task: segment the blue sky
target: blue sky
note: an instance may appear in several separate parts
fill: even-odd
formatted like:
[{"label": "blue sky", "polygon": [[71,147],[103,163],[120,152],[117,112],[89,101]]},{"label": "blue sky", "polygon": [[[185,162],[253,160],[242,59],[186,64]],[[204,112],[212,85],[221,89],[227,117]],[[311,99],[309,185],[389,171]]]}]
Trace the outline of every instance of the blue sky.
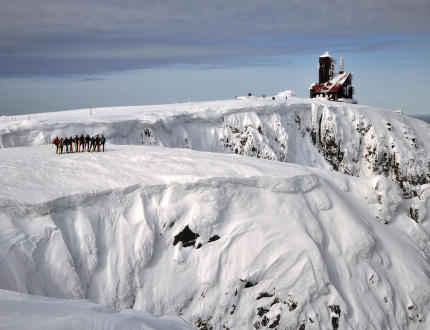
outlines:
[{"label": "blue sky", "polygon": [[0,3],[0,115],[8,115],[89,107],[166,103],[231,98],[251,91],[256,95],[270,95],[286,89],[295,90],[298,96],[307,97],[309,85],[317,80],[317,57],[327,50],[338,59],[342,55],[345,59],[345,70],[355,72],[354,81],[358,102],[392,109],[402,108],[407,114],[430,114],[430,104],[426,95],[430,70],[430,1],[416,0],[406,2],[397,0],[361,1],[340,0],[320,1],[264,1],[256,0],[236,1],[178,0],[174,1],[148,0],[18,0]]}]

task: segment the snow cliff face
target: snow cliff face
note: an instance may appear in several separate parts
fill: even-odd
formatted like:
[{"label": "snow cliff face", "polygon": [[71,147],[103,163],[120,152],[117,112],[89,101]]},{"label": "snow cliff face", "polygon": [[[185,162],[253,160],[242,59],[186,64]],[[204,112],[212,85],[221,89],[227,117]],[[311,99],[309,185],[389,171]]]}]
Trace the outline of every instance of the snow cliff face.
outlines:
[{"label": "snow cliff face", "polygon": [[258,99],[181,105],[110,109],[93,109],[89,117],[86,109],[75,114],[71,111],[56,115],[55,120],[48,114],[37,115],[39,119],[15,123],[6,123],[0,126],[0,146],[7,147],[49,143],[57,135],[73,135],[87,132],[96,134],[103,132],[112,144],[139,144],[157,146],[187,148],[203,151],[232,153],[254,157],[294,163],[307,166],[331,169],[353,176],[367,176],[384,175],[399,185],[406,199],[417,195],[417,187],[430,181],[430,140],[429,125],[421,121],[375,108],[316,100],[290,99],[290,101]]},{"label": "snow cliff face", "polygon": [[[3,123],[0,127],[2,147],[29,145],[34,147],[0,149],[0,289],[60,298],[85,298],[121,310],[138,309],[157,315],[179,315],[199,329],[271,329],[369,329],[400,328],[423,329],[429,327],[430,279],[430,186],[428,182],[429,126],[419,121],[380,110],[363,107],[293,99],[288,101],[252,100],[124,109],[119,115],[119,110],[101,109],[40,115],[35,119]],[[49,142],[54,135],[75,135],[84,132],[91,134],[104,132],[110,142],[107,153],[56,155],[51,146],[33,146]]]},{"label": "snow cliff face", "polygon": [[[135,309],[158,315],[179,315],[200,329],[276,328],[343,329],[419,328],[428,325],[429,301],[429,226],[430,190],[428,185],[422,186],[419,197],[404,201],[400,187],[381,175],[370,180],[285,163],[179,149],[131,146],[111,146],[110,153],[54,155],[50,146],[4,149],[1,153],[4,163],[0,199],[1,236],[0,245],[0,287],[9,290],[59,298],[85,298],[120,310]],[[16,184],[21,171],[28,173],[24,184]],[[412,208],[420,210],[416,219],[409,213]],[[380,223],[382,217],[387,220],[387,226]],[[41,167],[31,170],[37,162]]]}]

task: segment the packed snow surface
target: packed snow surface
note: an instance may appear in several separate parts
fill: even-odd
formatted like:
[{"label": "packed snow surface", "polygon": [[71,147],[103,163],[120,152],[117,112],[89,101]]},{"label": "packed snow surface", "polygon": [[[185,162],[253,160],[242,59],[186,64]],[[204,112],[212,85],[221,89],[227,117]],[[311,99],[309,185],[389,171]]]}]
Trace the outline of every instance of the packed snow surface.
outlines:
[{"label": "packed snow surface", "polygon": [[[0,288],[8,291],[0,291],[0,320],[14,321],[5,310],[13,310],[16,305],[32,312],[35,321],[49,316],[34,306],[58,305],[58,313],[67,318],[68,305],[91,324],[106,317],[120,323],[165,328],[160,322],[170,322],[179,328],[186,327],[179,317],[200,329],[266,329],[429,329],[430,281],[430,245],[429,124],[379,109],[314,100],[304,100],[280,93],[276,100],[254,99],[111,109],[91,109],[0,119],[0,152]],[[108,143],[106,153],[79,153],[56,155],[54,147],[48,144],[54,136],[105,133]],[[82,300],[63,301],[64,298],[87,299],[104,307]],[[165,314],[177,318],[157,319]]]}]

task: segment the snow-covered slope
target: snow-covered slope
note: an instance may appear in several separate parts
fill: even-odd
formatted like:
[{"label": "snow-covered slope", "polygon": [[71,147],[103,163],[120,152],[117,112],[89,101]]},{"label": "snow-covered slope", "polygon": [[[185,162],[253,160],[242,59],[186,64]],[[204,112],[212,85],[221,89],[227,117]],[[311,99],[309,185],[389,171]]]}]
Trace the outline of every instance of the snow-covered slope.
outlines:
[{"label": "snow-covered slope", "polygon": [[138,144],[185,148],[204,151],[233,153],[267,159],[277,160],[326,169],[333,169],[349,175],[360,176],[385,175],[401,186],[406,198],[416,196],[416,186],[430,182],[430,125],[422,121],[372,107],[338,103],[314,99],[285,98],[282,93],[276,100],[258,98],[155,106],[88,109],[13,117],[4,117],[0,122],[0,147],[25,146],[50,143],[55,136],[72,135],[86,133],[93,134],[104,133],[111,144]]},{"label": "snow-covered slope", "polygon": [[[420,218],[415,221],[410,216],[410,206],[424,211],[430,208],[430,190],[428,185],[421,187],[420,197],[402,201],[402,191],[389,180],[381,176],[368,179],[290,164],[240,156],[144,146],[111,146],[108,153],[55,155],[50,145],[28,148],[0,149],[2,172],[0,179],[0,287],[4,289],[59,298],[84,298],[122,310],[132,308],[158,315],[178,315],[198,327],[220,329],[224,326],[231,329],[304,327],[308,329],[329,328],[350,329],[418,328],[427,324],[430,298],[429,281],[429,217],[420,211]],[[383,217],[390,224],[382,225],[376,217]]]},{"label": "snow-covered slope", "polygon": [[64,330],[74,330],[78,329],[83,330],[89,329],[94,330],[121,330],[126,329],[152,330],[164,329],[179,330],[192,329],[185,322],[176,317],[164,317],[156,318],[145,312],[133,310],[128,310],[121,312],[116,312],[102,306],[82,300],[67,300],[33,296],[0,289],[0,329],[14,330],[23,329]]},{"label": "snow-covered slope", "polygon": [[[93,109],[0,118],[0,152],[0,289],[56,298],[87,299],[123,312],[105,316],[108,310],[85,301],[70,303],[0,291],[0,309],[11,310],[23,306],[33,313],[34,321],[46,318],[49,326],[56,323],[35,306],[58,304],[62,320],[68,318],[67,309],[98,325],[104,319],[145,327],[164,328],[160,320],[139,312],[180,317],[199,329],[265,329],[429,329],[430,281],[430,125],[420,121],[376,108],[294,98],[251,99],[157,106]],[[105,133],[108,139],[107,152],[57,155],[50,141],[54,136],[76,135]],[[0,311],[0,320],[14,321],[7,312]],[[184,325],[179,319],[170,320],[181,329]],[[24,329],[32,323],[21,323]]]}]

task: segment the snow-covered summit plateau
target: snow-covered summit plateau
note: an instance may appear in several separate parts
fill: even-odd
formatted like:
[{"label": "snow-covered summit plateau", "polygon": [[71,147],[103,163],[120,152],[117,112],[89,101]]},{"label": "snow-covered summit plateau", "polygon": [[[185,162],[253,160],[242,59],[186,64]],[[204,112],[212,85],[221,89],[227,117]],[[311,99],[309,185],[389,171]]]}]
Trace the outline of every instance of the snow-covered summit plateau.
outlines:
[{"label": "snow-covered summit plateau", "polygon": [[[137,107],[87,109],[13,117],[0,117],[0,226],[0,307],[0,327],[23,328],[25,323],[14,322],[9,313],[14,307],[29,311],[35,321],[50,320],[42,306],[59,306],[52,328],[67,319],[68,302],[57,298],[87,299],[104,307],[85,301],[69,302],[73,315],[84,315],[89,324],[100,324],[104,318],[123,323],[128,329],[158,327],[186,328],[180,317],[199,329],[430,329],[430,124],[376,108],[318,100],[300,99],[282,94],[274,100],[254,98],[209,102]],[[104,133],[108,141],[106,153],[80,153],[57,155],[50,141],[57,136],[82,135]],[[110,315],[107,307],[121,312]],[[146,313],[170,318],[158,319]]]}]

